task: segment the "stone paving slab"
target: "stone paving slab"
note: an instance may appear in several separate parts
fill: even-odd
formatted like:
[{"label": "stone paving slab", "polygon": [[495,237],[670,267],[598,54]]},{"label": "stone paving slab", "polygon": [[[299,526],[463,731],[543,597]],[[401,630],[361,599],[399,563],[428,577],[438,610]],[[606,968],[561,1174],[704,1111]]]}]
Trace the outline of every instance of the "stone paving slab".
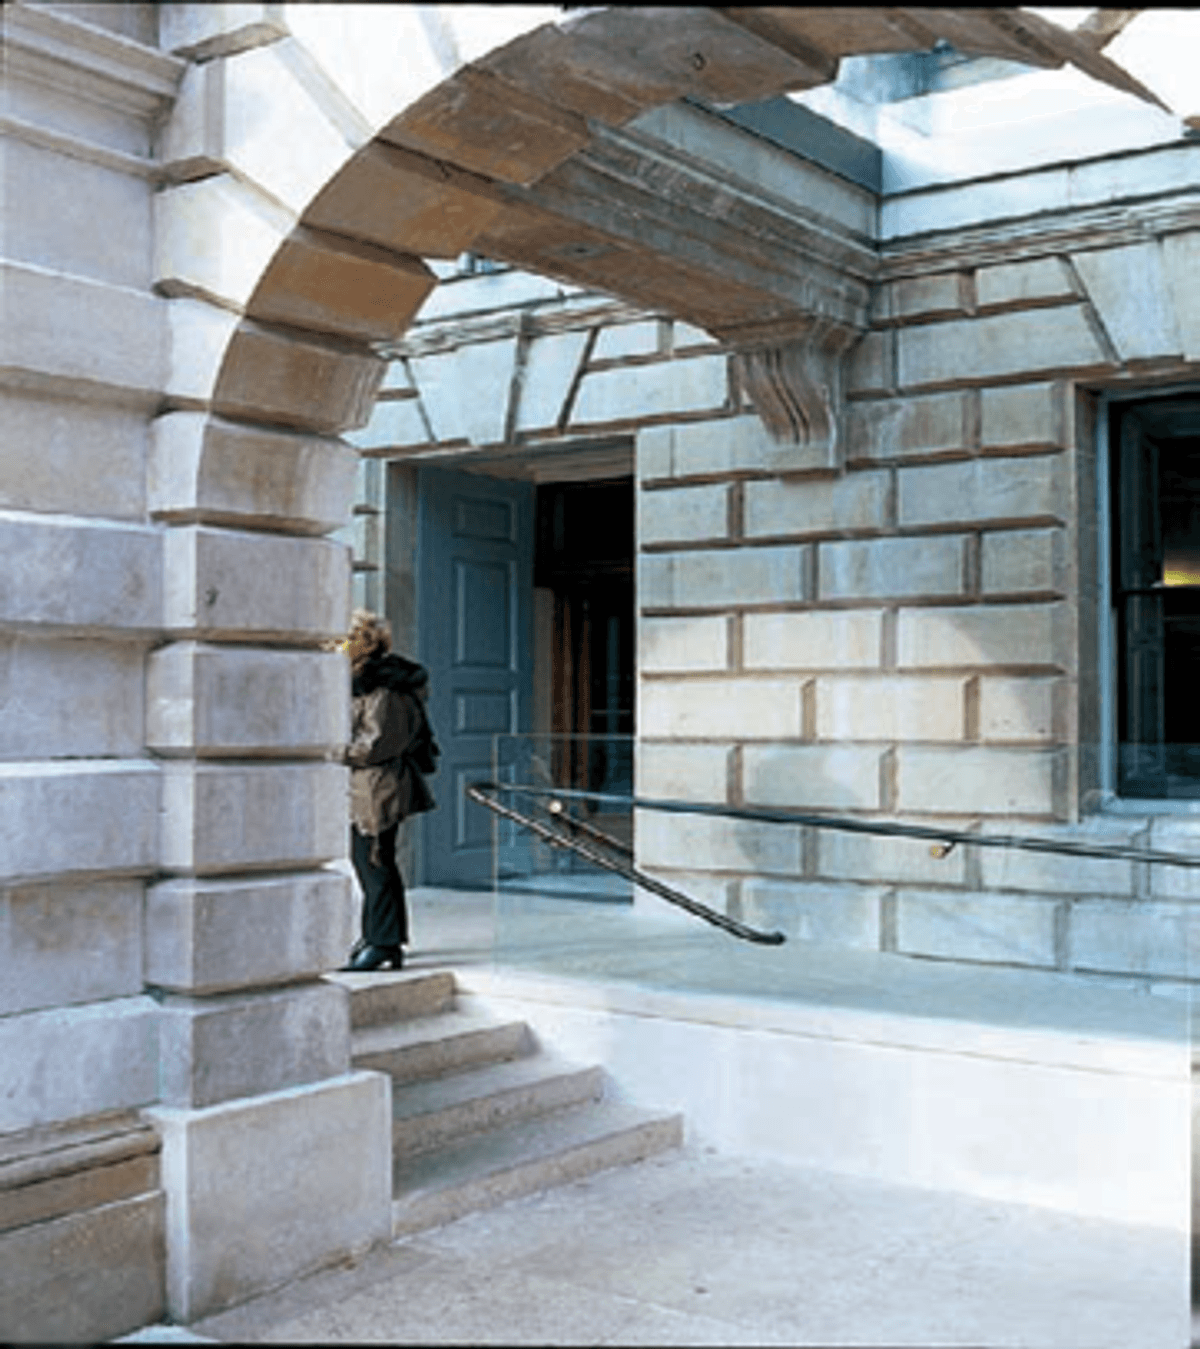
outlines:
[{"label": "stone paving slab", "polygon": [[508,1204],[415,1237],[193,1326],[191,1331],[223,1342],[276,1343],[788,1345],[1079,1349],[1181,1349],[1189,1332],[1186,1243],[1181,1235],[1076,1218],[1026,1207],[972,1200],[707,1153],[694,1147]]}]

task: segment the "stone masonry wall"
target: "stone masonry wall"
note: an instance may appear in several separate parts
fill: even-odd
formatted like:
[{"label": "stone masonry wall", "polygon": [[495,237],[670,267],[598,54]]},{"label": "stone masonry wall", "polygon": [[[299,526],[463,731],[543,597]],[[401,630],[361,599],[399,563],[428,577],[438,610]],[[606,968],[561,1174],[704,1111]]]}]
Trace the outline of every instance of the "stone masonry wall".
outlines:
[{"label": "stone masonry wall", "polygon": [[[444,282],[410,332],[359,447],[381,457],[471,446],[537,449],[625,430],[638,437],[639,792],[733,804],[786,805],[998,833],[1029,832],[1191,852],[1200,834],[1184,817],[1096,813],[1095,404],[1104,388],[1163,388],[1195,378],[1200,347],[1194,148],[1184,145],[1058,172],[1051,189],[1044,171],[884,203],[885,265],[869,332],[850,356],[838,472],[789,471],[789,448],[770,441],[732,379],[725,351],[702,333],[516,272]],[[939,859],[920,841],[642,813],[636,830],[639,863],[732,913],[805,939],[933,958],[1033,966],[1168,990],[1194,975],[1195,873],[1164,867],[962,847]],[[463,387],[493,389],[494,400],[455,397]],[[928,234],[942,207],[956,228]],[[1025,218],[1013,205],[1028,201],[1046,213]]]}]

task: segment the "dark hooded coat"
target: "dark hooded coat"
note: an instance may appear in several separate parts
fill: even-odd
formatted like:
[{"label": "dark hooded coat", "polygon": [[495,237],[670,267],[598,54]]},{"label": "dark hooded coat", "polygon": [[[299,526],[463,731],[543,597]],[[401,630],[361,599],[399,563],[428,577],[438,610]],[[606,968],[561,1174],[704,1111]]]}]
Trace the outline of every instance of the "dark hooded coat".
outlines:
[{"label": "dark hooded coat", "polygon": [[436,803],[424,776],[435,772],[439,750],[424,709],[429,676],[422,666],[393,653],[374,655],[353,678],[351,736],[344,760],[351,767],[350,810],[352,824],[363,835],[376,836],[409,816],[435,808]]}]

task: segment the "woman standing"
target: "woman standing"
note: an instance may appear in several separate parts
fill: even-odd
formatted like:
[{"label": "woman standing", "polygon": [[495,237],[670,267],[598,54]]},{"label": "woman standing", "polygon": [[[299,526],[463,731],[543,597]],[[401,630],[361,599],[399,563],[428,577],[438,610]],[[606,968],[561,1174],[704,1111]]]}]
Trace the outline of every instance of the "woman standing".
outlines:
[{"label": "woman standing", "polygon": [[394,856],[399,825],[408,816],[435,808],[435,802],[424,776],[436,771],[437,746],[423,706],[429,677],[422,666],[390,652],[391,638],[387,623],[368,611],[356,610],[345,649],[350,659],[352,678],[352,726],[345,761],[351,768],[350,810],[352,859],[363,893],[361,940],[345,970],[370,971],[386,965],[401,969],[409,933],[404,884]]}]

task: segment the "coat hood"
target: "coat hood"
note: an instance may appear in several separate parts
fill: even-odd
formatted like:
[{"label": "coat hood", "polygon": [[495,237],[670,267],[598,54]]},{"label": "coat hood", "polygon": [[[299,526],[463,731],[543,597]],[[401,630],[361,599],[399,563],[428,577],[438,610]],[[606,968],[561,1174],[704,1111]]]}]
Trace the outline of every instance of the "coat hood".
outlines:
[{"label": "coat hood", "polygon": [[428,674],[423,666],[394,653],[389,653],[372,657],[352,679],[352,693],[355,697],[367,694],[382,686],[402,694],[422,695],[428,684]]}]

